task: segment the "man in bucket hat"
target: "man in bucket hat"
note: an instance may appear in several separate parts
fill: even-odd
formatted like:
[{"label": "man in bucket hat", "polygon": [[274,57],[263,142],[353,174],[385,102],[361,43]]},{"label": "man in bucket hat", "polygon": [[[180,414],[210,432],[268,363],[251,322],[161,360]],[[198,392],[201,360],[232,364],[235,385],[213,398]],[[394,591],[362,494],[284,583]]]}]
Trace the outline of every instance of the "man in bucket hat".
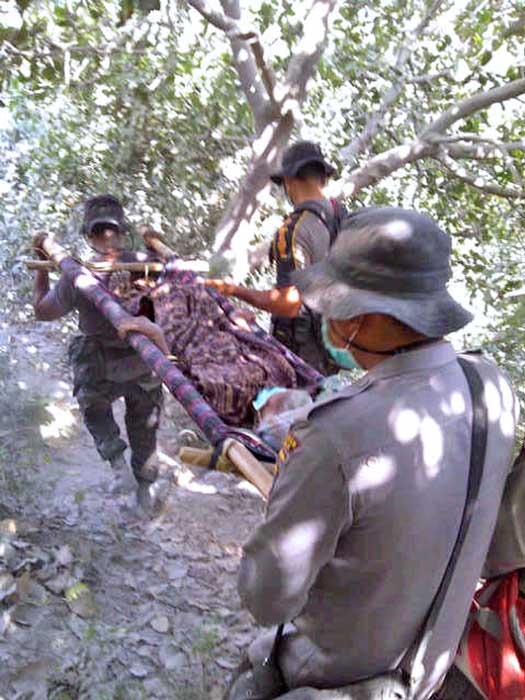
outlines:
[{"label": "man in bucket hat", "polygon": [[208,280],[207,284],[214,287],[226,296],[233,296],[272,314],[272,331],[276,338],[299,355],[312,366],[324,373],[334,370],[321,341],[318,317],[302,304],[300,295],[292,280],[293,272],[324,259],[338,232],[345,209],[334,200],[327,200],[322,192],[325,182],[337,171],[325,159],[319,146],[309,141],[301,141],[286,149],[283,155],[281,168],[270,176],[272,181],[283,188],[294,208],[275,234],[270,253],[270,260],[276,269],[276,287],[271,290],[256,290],[221,280]]},{"label": "man in bucket hat", "polygon": [[[37,320],[51,321],[64,316],[74,309],[78,310],[80,335],[74,337],[68,349],[74,377],[74,390],[85,424],[93,438],[99,455],[110,463],[113,471],[113,479],[110,489],[113,494],[131,496],[126,500],[134,504],[137,497],[143,505],[152,505],[150,486],[157,476],[156,451],[156,439],[163,399],[161,382],[149,369],[125,340],[121,340],[112,326],[86,298],[79,294],[64,273],[54,287],[50,290],[47,271],[37,271],[33,291],[33,305]],[[148,260],[148,254],[135,252],[125,249],[128,226],[121,203],[114,196],[105,194],[90,198],[85,204],[81,231],[97,255],[95,259],[101,261],[134,262]],[[108,288],[118,292],[119,286],[131,288],[142,274],[118,273],[94,273]],[[131,452],[131,467],[124,455],[127,445],[120,435],[120,430],[113,416],[112,403],[120,397],[124,398],[126,406],[125,421]],[[42,233],[34,238],[34,250],[42,257],[39,244]]]},{"label": "man in bucket hat", "polygon": [[[353,214],[325,260],[295,275],[295,282],[305,302],[323,316],[323,337],[328,351],[341,367],[359,366],[367,371],[362,378],[330,399],[314,404],[299,415],[280,451],[264,520],[244,546],[238,584],[241,600],[261,625],[286,624],[277,655],[270,655],[276,632],[263,635],[250,646],[249,657],[229,693],[231,699],[284,697],[295,700],[334,699],[333,688],[339,688],[336,698],[404,698],[403,677],[394,673],[420,631],[449,562],[465,507],[472,434],[472,398],[456,353],[444,336],[465,326],[472,316],[451,297],[446,287],[450,274],[450,239],[429,216],[397,208],[369,208]],[[514,443],[518,404],[506,376],[478,354],[470,356],[482,383],[488,411],[485,468],[476,507],[437,621],[420,660],[411,698],[423,700],[430,696],[452,663],[491,537]],[[263,659],[275,658],[284,683],[264,689]]]}]

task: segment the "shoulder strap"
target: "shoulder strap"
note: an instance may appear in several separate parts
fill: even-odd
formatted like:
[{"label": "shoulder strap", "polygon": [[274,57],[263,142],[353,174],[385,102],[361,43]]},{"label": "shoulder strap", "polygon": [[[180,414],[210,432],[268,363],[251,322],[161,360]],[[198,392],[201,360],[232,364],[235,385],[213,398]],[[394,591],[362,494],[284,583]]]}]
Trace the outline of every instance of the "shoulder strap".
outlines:
[{"label": "shoulder strap", "polygon": [[330,237],[330,246],[332,246],[339,232],[340,224],[338,216],[339,212],[336,200],[330,200],[332,207],[332,213],[330,213],[322,203],[314,200],[310,200],[295,207],[294,212],[298,212],[307,211],[317,216],[328,230]]},{"label": "shoulder strap", "polygon": [[402,666],[411,679],[415,660],[419,657],[422,650],[422,645],[426,646],[426,638],[432,630],[439,615],[452,577],[471,523],[472,517],[478,498],[483,475],[487,441],[488,421],[486,405],[483,399],[484,387],[480,376],[473,362],[459,356],[458,361],[465,375],[471,395],[473,412],[470,462],[466,501],[464,507],[460,526],[451,556],[440,585],[426,618],[411,649],[408,651]]},{"label": "shoulder strap", "polygon": [[293,243],[294,231],[303,211],[302,209],[297,208],[287,217],[275,233],[273,238],[269,253],[269,262],[272,264],[280,260],[290,259],[293,255]]}]

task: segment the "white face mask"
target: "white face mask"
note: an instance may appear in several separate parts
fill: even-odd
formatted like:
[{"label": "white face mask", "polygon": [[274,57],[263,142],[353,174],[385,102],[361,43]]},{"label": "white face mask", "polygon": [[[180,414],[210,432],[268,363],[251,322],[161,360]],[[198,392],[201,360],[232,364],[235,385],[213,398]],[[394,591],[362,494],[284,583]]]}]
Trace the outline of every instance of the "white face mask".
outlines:
[{"label": "white face mask", "polygon": [[[331,341],[328,326],[328,322],[324,317],[322,320],[322,335],[323,343],[327,351],[338,367],[345,369],[359,369],[361,368],[355,359],[352,353],[348,348],[341,348],[334,345]],[[347,339],[347,347],[356,336],[359,331],[361,323],[360,322],[352,336]]]}]

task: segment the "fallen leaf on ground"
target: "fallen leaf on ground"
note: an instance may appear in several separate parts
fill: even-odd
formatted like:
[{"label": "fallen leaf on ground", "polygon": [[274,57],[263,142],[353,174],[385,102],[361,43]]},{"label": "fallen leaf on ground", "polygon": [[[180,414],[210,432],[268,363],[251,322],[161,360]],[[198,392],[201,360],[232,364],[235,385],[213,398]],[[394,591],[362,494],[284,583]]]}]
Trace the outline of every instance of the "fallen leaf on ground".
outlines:
[{"label": "fallen leaf on ground", "polygon": [[69,566],[73,561],[73,554],[69,545],[63,545],[56,551],[55,558],[58,564],[62,566]]},{"label": "fallen leaf on ground", "polygon": [[167,633],[169,629],[169,619],[165,616],[155,616],[150,623],[151,627],[156,631],[160,633]]},{"label": "fallen leaf on ground", "polygon": [[183,670],[187,665],[187,661],[186,656],[174,642],[168,642],[163,644],[159,650],[159,658],[164,668],[168,671]]},{"label": "fallen leaf on ground", "polygon": [[91,591],[87,585],[81,581],[66,589],[65,595],[66,601],[71,610],[76,614],[83,618],[91,617],[95,615],[97,610]]}]

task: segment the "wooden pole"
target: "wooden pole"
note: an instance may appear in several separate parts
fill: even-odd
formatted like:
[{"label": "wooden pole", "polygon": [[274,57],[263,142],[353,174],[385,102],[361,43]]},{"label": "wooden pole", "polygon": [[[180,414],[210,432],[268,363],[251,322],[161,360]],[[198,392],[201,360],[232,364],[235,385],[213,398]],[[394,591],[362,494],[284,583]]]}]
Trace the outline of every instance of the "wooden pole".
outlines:
[{"label": "wooden pole", "polygon": [[[249,450],[236,440],[230,438],[225,441],[220,458],[226,458],[226,463],[231,465],[231,469],[225,469],[217,466],[218,471],[231,471],[235,470],[241,474],[257,487],[261,493],[266,499],[274,477],[268,468],[253,457]],[[185,464],[209,468],[213,453],[213,448],[204,449],[188,447],[181,447],[177,456]]]},{"label": "wooden pole", "polygon": [[267,499],[273,482],[273,477],[251,453],[245,446],[233,439],[227,439],[224,443],[223,452],[237,469],[241,473],[258,489],[265,499]]},{"label": "wooden pole", "polygon": [[[92,271],[105,272],[119,271],[142,272],[160,272],[164,270],[165,264],[161,262],[110,262],[106,261],[92,262],[87,262],[79,261],[84,267]],[[39,260],[25,260],[24,262],[27,268],[33,270],[52,270],[59,269],[58,265],[51,261]]]},{"label": "wooden pole", "polygon": [[187,464],[208,468],[210,464],[213,454],[213,448],[208,448],[204,449],[184,446],[180,448],[177,456],[179,460]]},{"label": "wooden pole", "polygon": [[143,238],[145,246],[151,250],[154,250],[159,256],[165,260],[175,255],[175,252],[164,242],[159,234],[150,230],[143,230],[141,234]]}]

